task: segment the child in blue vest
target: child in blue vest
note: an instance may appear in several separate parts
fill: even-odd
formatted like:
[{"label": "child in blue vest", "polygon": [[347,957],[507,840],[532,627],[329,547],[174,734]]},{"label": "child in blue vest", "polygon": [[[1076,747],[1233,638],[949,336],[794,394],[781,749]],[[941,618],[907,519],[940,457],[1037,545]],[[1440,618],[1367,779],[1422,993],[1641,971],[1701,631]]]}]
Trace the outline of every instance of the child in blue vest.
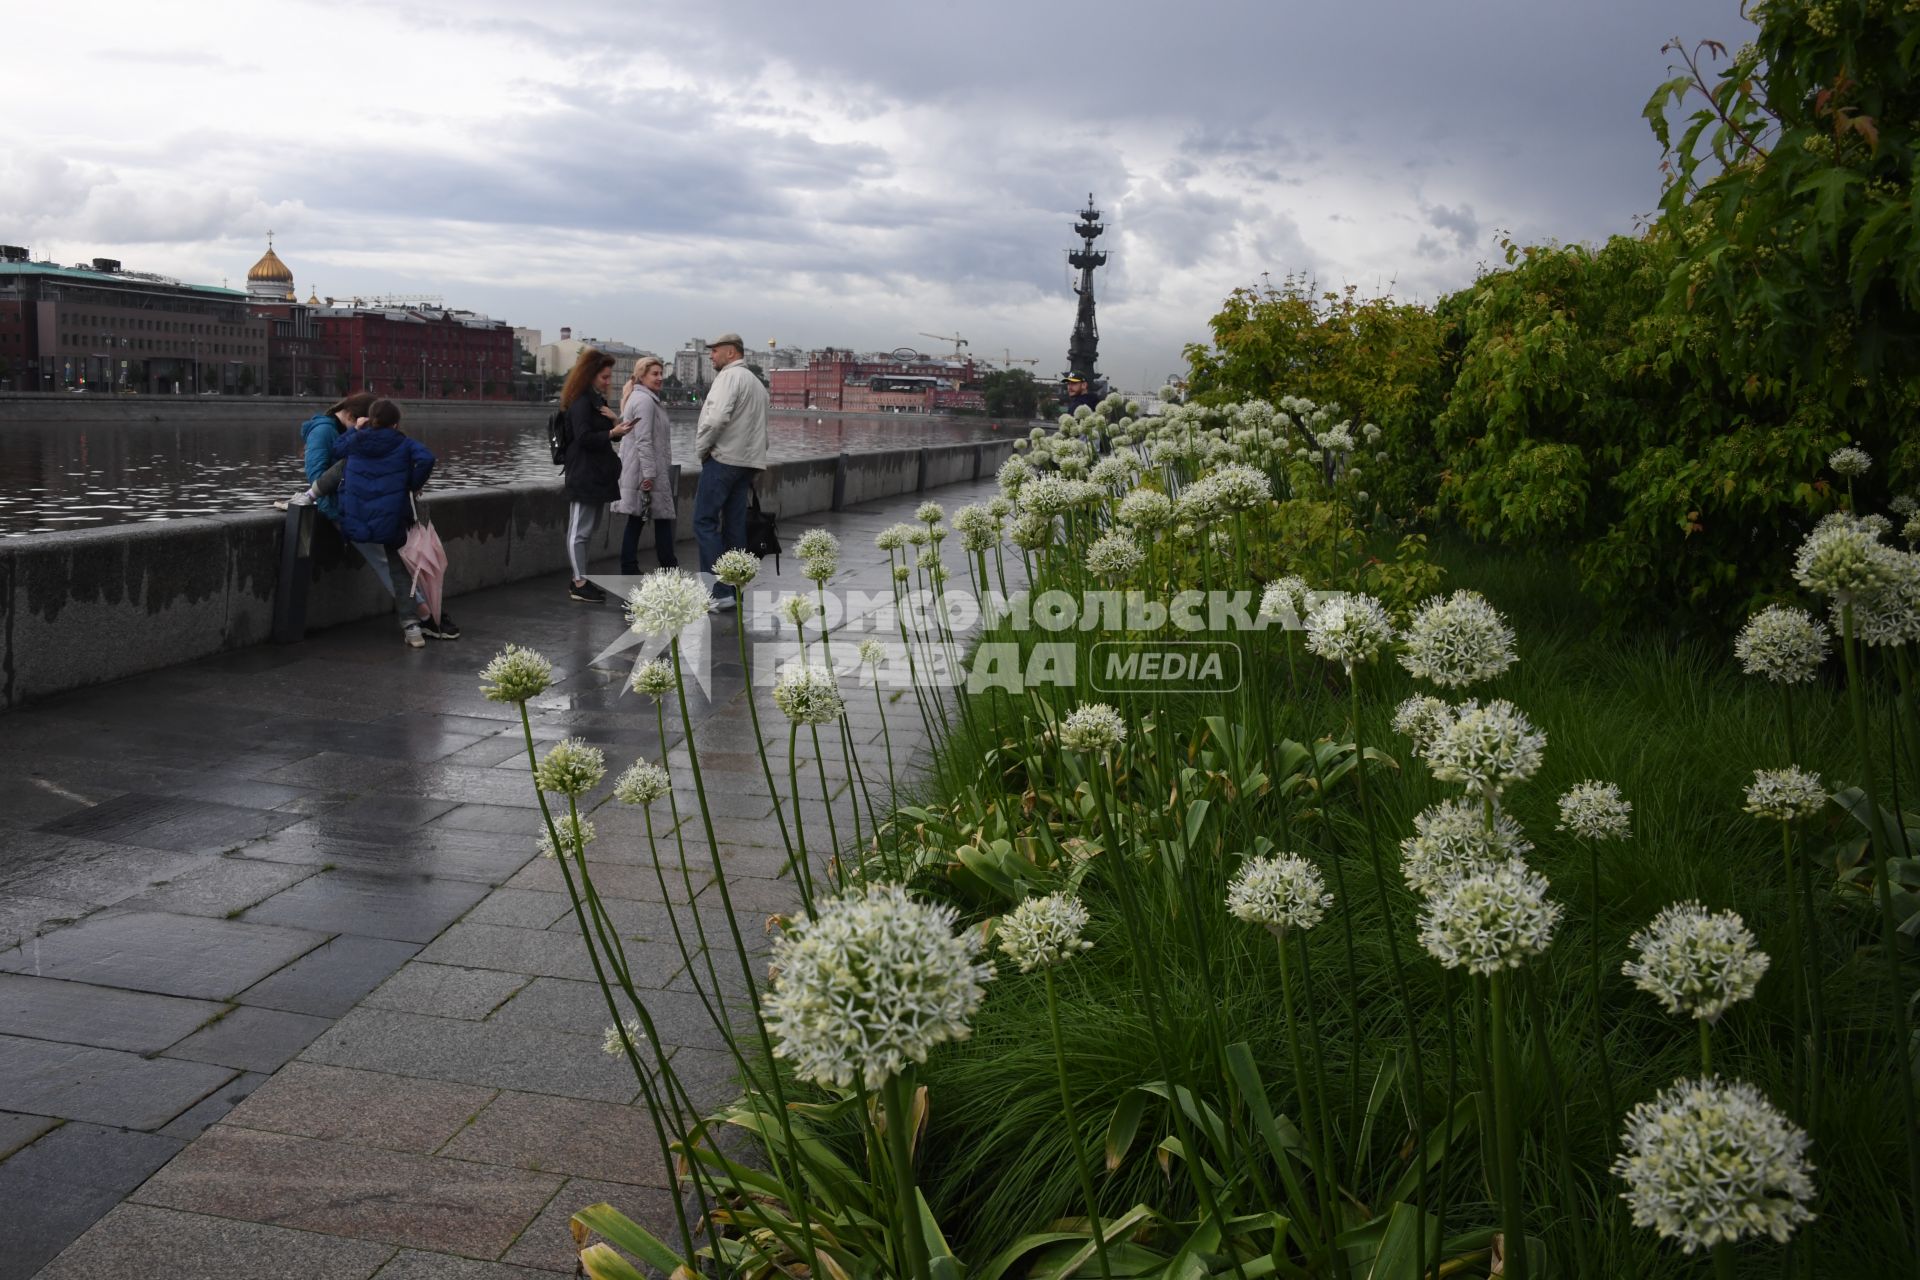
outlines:
[{"label": "child in blue vest", "polygon": [[458,638],[459,629],[444,611],[435,619],[422,596],[406,589],[410,576],[397,554],[413,521],[413,496],[428,482],[436,460],[430,451],[398,429],[402,411],[391,398],[373,400],[365,417],[356,420],[354,429],[337,436],[332,445],[332,457],[346,462],[338,492],[341,532],[368,561],[394,596],[408,646],[424,647],[426,637],[448,640]]}]

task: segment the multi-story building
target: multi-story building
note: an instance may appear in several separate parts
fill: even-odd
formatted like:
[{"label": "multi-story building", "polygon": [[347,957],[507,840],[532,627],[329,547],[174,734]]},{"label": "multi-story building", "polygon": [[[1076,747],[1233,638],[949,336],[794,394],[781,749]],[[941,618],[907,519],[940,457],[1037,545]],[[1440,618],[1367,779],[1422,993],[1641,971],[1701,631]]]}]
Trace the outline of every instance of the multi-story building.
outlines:
[{"label": "multi-story building", "polygon": [[319,350],[332,362],[335,395],[359,389],[397,398],[516,399],[513,328],[506,323],[468,311],[422,306],[390,307],[329,304],[309,308]]},{"label": "multi-story building", "polygon": [[21,390],[72,390],[193,394],[259,392],[265,388],[268,363],[268,321],[251,313],[246,292],[185,283],[152,273],[125,270],[117,260],[102,258],[69,267],[31,260],[25,249],[0,245],[0,383]]},{"label": "multi-story building", "polygon": [[573,338],[571,327],[562,327],[559,341],[539,347],[536,369],[539,374],[565,376],[572,368],[581,352],[590,348],[614,357],[614,379],[616,387],[626,381],[640,358],[645,357],[659,358],[653,353],[616,340]]},{"label": "multi-story building", "polygon": [[702,388],[711,381],[713,374],[707,352],[707,345],[703,339],[690,339],[684,347],[675,352],[672,364],[672,375],[682,387],[691,390]]},{"label": "multi-story building", "polygon": [[771,403],[773,408],[841,412],[882,412],[931,413],[985,410],[984,394],[977,388],[978,374],[973,361],[901,354],[859,356],[849,350],[828,348],[810,353],[804,367],[778,368],[769,371]]}]

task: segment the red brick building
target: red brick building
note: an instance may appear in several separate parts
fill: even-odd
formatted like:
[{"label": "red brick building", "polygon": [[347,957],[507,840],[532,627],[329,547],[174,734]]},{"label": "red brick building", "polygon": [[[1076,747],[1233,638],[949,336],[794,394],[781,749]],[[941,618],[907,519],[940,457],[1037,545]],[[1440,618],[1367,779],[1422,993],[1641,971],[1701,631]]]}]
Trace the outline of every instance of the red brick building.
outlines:
[{"label": "red brick building", "polygon": [[827,348],[811,353],[805,367],[768,371],[772,408],[842,412],[934,413],[985,410],[984,396],[975,386],[979,375],[972,360],[956,360],[901,353],[886,357],[862,359],[849,350]]},{"label": "red brick building", "polygon": [[471,312],[432,307],[380,308],[325,305],[309,309],[313,333],[313,358],[326,363],[333,373],[335,395],[361,389],[397,397],[507,400],[515,398],[516,365],[512,326]]}]

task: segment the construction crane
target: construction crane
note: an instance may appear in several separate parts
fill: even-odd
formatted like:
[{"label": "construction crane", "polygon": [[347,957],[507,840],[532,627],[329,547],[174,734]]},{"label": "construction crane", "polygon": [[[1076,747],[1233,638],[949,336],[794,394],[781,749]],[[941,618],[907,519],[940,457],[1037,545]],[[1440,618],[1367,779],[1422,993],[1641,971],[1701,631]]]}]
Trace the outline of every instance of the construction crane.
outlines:
[{"label": "construction crane", "polygon": [[1010,348],[1003,348],[1003,364],[1010,368],[1016,364],[1036,365],[1040,362],[1036,358],[1018,357],[1011,357]]},{"label": "construction crane", "polygon": [[925,336],[954,344],[954,354],[952,358],[957,361],[963,358],[962,352],[969,345],[966,339],[958,335],[947,335],[935,334],[919,330],[918,336]]}]

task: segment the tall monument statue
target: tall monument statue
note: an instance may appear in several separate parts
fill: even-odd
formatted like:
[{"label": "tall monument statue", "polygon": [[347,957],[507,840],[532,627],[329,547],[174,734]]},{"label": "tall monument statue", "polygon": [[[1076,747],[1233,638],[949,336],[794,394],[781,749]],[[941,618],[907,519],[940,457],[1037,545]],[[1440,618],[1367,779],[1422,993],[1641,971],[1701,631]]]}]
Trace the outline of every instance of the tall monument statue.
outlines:
[{"label": "tall monument statue", "polygon": [[1087,207],[1079,213],[1079,221],[1075,228],[1083,243],[1081,248],[1068,251],[1068,263],[1080,273],[1075,289],[1078,299],[1077,313],[1069,344],[1069,381],[1085,382],[1087,391],[1097,393],[1103,388],[1104,382],[1097,373],[1098,330],[1095,315],[1094,269],[1107,263],[1107,252],[1094,250],[1094,242],[1103,233],[1102,212],[1093,206],[1093,197],[1090,192]]}]

